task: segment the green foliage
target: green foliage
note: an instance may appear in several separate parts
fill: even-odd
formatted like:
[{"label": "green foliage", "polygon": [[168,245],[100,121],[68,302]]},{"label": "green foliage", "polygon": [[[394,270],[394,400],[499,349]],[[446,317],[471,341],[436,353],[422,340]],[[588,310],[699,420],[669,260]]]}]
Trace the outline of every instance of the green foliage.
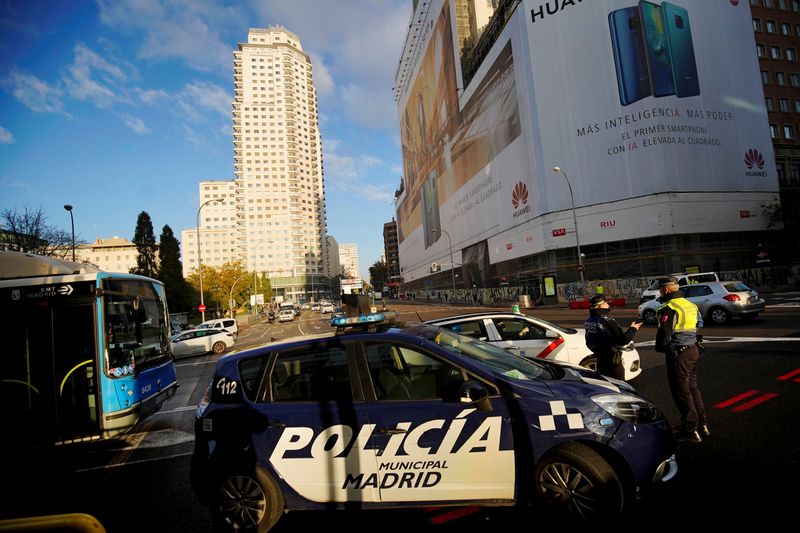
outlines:
[{"label": "green foliage", "polygon": [[[217,269],[203,264],[202,269],[204,300],[205,305],[210,309],[225,310],[229,308],[229,296],[233,301],[234,307],[238,307],[249,301],[249,296],[252,292],[253,274],[245,271],[240,261],[226,263]],[[200,277],[196,268],[189,276],[188,281],[198,292],[200,287]]]},{"label": "green foliage", "polygon": [[148,213],[143,211],[138,216],[133,242],[136,246],[138,254],[137,259],[137,266],[131,269],[131,273],[152,277],[156,277],[157,273],[156,257],[157,247],[154,235],[151,219]]},{"label": "green foliage", "polygon": [[388,279],[388,272],[387,265],[380,261],[376,261],[373,265],[369,267],[370,281],[370,285],[381,290]]},{"label": "green foliage", "polygon": [[180,242],[176,239],[169,225],[165,225],[162,230],[158,251],[159,259],[159,264],[156,278],[165,284],[169,307],[171,312],[187,312],[193,310],[199,300],[199,296],[192,286],[186,281],[183,275],[180,254]]}]

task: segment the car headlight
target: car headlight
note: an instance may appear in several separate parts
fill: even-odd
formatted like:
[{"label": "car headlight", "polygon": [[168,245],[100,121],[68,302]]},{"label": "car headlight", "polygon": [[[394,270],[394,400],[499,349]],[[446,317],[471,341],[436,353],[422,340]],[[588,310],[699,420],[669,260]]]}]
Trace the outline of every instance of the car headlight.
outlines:
[{"label": "car headlight", "polygon": [[591,398],[601,408],[613,416],[627,421],[638,422],[652,422],[660,418],[661,414],[653,403],[639,396],[631,394],[605,394]]}]

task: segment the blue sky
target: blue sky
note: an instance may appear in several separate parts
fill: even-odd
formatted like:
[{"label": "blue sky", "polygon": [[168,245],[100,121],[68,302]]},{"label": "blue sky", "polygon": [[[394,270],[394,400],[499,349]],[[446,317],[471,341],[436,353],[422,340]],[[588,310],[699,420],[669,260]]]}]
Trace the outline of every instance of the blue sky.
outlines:
[{"label": "blue sky", "polygon": [[328,231],[340,243],[357,243],[362,276],[383,251],[382,226],[394,216],[393,195],[402,175],[397,112],[391,87],[411,13],[411,0],[96,0],[0,0],[0,209],[42,208],[49,224],[69,231],[71,222],[63,204],[73,204],[77,238],[87,241],[115,236],[132,239],[139,212],[149,212],[157,239],[164,225],[169,225],[180,239],[180,230],[196,226],[198,181],[233,179],[233,156],[231,132],[232,51],[247,38],[248,28],[281,25],[298,35],[305,51],[312,57],[323,141]]}]

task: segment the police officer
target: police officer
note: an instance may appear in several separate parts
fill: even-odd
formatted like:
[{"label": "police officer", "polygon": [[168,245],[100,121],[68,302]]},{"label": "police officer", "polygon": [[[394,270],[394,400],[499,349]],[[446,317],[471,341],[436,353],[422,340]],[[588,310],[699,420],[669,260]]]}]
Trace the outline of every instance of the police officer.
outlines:
[{"label": "police officer", "polygon": [[658,327],[655,350],[666,355],[666,369],[670,390],[681,417],[681,426],[676,435],[677,440],[696,443],[702,442],[702,438],[711,436],[706,422],[705,409],[698,383],[697,370],[701,353],[698,336],[698,328],[702,326],[702,319],[696,305],[682,297],[676,278],[663,278],[659,280],[660,301],[662,305],[657,310]]},{"label": "police officer", "polygon": [[611,308],[607,299],[602,295],[596,295],[590,299],[590,307],[589,316],[584,325],[586,345],[597,358],[597,371],[602,374],[624,380],[624,368],[620,365],[614,365],[615,358],[621,357],[621,347],[627,344],[631,341],[642,324],[641,322],[633,322],[625,333],[610,314]]}]

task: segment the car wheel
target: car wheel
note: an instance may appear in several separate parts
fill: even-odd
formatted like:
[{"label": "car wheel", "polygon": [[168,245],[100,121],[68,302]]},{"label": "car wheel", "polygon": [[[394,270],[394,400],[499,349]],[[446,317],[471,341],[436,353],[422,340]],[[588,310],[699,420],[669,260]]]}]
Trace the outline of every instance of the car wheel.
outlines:
[{"label": "car wheel", "polygon": [[590,355],[584,359],[580,362],[580,366],[597,372],[597,359],[595,355]]},{"label": "car wheel", "polygon": [[261,468],[257,466],[254,471],[249,472],[238,470],[233,470],[220,478],[216,497],[212,510],[218,530],[245,533],[264,533],[268,531],[277,523],[283,512],[284,502],[282,494],[273,478]]},{"label": "car wheel", "polygon": [[535,489],[538,499],[551,509],[578,520],[590,520],[615,517],[621,515],[624,505],[625,497],[623,487],[618,476],[606,460],[598,453],[582,444],[568,443],[549,452],[545,455],[535,469]]},{"label": "car wheel", "polygon": [[655,311],[651,309],[646,309],[642,314],[642,318],[646,324],[655,324],[656,322],[656,313]]},{"label": "car wheel", "polygon": [[715,307],[709,310],[708,315],[712,322],[716,324],[723,324],[729,321],[730,315],[728,311],[721,307]]},{"label": "car wheel", "polygon": [[212,349],[213,353],[218,354],[222,354],[225,350],[226,346],[224,342],[220,341],[218,341],[213,344]]}]

